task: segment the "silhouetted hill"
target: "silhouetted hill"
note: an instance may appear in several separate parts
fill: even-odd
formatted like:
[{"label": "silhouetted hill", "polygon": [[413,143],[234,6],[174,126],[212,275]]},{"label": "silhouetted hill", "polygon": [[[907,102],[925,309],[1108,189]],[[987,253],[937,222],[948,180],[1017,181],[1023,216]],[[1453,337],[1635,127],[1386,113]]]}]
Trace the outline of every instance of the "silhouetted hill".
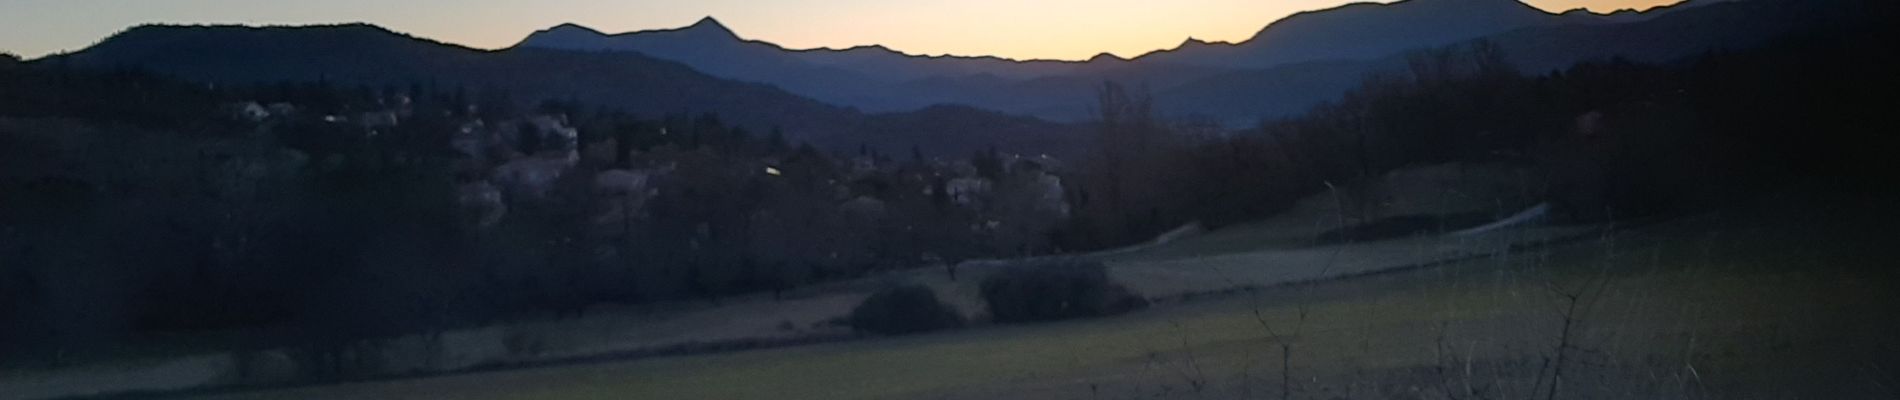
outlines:
[{"label": "silhouetted hill", "polygon": [[937,57],[909,55],[876,45],[841,49],[790,50],[768,42],[744,39],[711,17],[685,28],[609,34],[567,23],[529,36],[518,47],[628,51],[687,64],[715,76],[751,82],[768,83],[816,100],[873,111],[915,110],[937,104],[962,104],[1062,121],[1085,120],[1095,86],[1110,79],[1187,99],[1185,103],[1163,107],[1205,114],[1227,121],[1244,121],[1302,110],[1357,83],[1353,76],[1372,69],[1368,66],[1326,69],[1279,66],[1320,61],[1336,66],[1352,60],[1382,60],[1404,51],[1444,45],[1525,28],[1565,26],[1593,26],[1642,21],[1713,0],[1702,0],[1642,12],[1624,11],[1601,16],[1580,10],[1554,15],[1511,0],[1411,0],[1389,4],[1363,3],[1299,14],[1271,24],[1250,40],[1235,44],[1187,40],[1180,48],[1155,52],[1130,60],[1104,54],[1086,61],[1016,61],[990,57]]},{"label": "silhouetted hill", "polygon": [[610,34],[573,24],[565,24],[531,34],[516,46],[581,50],[634,51],[691,65],[716,75],[737,79],[752,79],[792,74],[753,69],[760,67],[794,68],[804,72],[829,69],[836,73],[847,73],[883,82],[898,82],[937,76],[961,76],[987,74],[1016,79],[1024,79],[1071,72],[1081,63],[1043,60],[1018,61],[992,57],[930,56],[904,54],[879,45],[834,49],[791,50],[769,42],[742,38],[715,18],[707,17],[687,27]]},{"label": "silhouetted hill", "polygon": [[1708,52],[1748,49],[1791,34],[1819,29],[1865,17],[1868,5],[1866,0],[1749,0],[1716,2],[1627,24],[1561,26],[1519,30],[1490,36],[1486,38],[1504,47],[1513,64],[1523,71],[1535,73],[1567,67],[1580,61],[1617,57],[1644,62],[1660,63],[1679,61]]},{"label": "silhouetted hill", "polygon": [[[535,33],[522,47],[559,48],[582,50],[630,50],[689,65],[713,75],[727,76],[736,72],[801,67],[802,63],[766,46],[742,41],[730,30],[715,20],[708,18],[684,28],[644,32],[636,36],[628,36],[641,40],[625,49],[610,48],[594,42],[606,35],[591,29],[572,24],[566,24]],[[540,42],[569,44],[573,46],[543,46],[531,45]]]},{"label": "silhouetted hill", "polygon": [[[906,142],[914,130],[934,129],[942,124],[922,124],[916,128],[881,124],[867,129],[871,117],[856,110],[819,102],[767,85],[716,78],[681,64],[629,52],[575,52],[529,48],[483,51],[407,36],[370,25],[259,28],[234,26],[144,26],[128,30],[80,52],[46,60],[84,68],[137,68],[200,82],[244,84],[289,81],[324,81],[339,85],[398,86],[417,84],[464,88],[472,94],[493,91],[510,93],[518,103],[529,104],[545,99],[574,100],[611,106],[648,117],[672,113],[715,113],[732,122],[760,132],[781,126],[790,137],[833,148],[848,148],[868,140],[865,132],[901,136],[875,138],[879,141]],[[983,135],[1008,129],[972,129],[970,134],[927,138],[954,148],[925,148],[929,151],[960,152],[989,145],[997,139]],[[999,116],[996,121],[974,120],[956,122],[971,127],[1020,125],[1019,119]],[[703,27],[680,31],[686,35],[718,35],[721,29]]]},{"label": "silhouetted hill", "polygon": [[937,105],[911,112],[878,114],[870,117],[863,126],[862,143],[885,154],[908,154],[910,146],[952,156],[966,156],[982,149],[963,137],[983,137],[999,149],[1029,154],[1050,154],[1068,158],[1080,156],[1079,151],[1090,145],[1088,139],[1090,134],[1085,126],[1053,123],[1037,118],[1012,115],[960,105]]},{"label": "silhouetted hill", "polygon": [[1331,60],[1376,59],[1407,50],[1440,46],[1523,28],[1570,25],[1590,25],[1637,21],[1670,12],[1675,8],[1664,8],[1642,13],[1626,12],[1608,16],[1579,11],[1557,14],[1548,13],[1515,0],[1408,0],[1389,4],[1356,3],[1330,9],[1300,13],[1272,23],[1248,40],[1235,44],[1189,40],[1176,49],[1153,52],[1137,59],[1144,62],[1241,68],[1263,68],[1297,62]]},{"label": "silhouetted hill", "polygon": [[[419,83],[506,90],[528,100],[569,98],[645,114],[715,112],[736,123],[760,131],[781,125],[792,137],[843,150],[870,143],[894,152],[913,144],[934,143],[924,151],[954,155],[993,144],[1046,146],[1061,139],[1012,137],[1018,130],[1049,129],[1008,115],[1022,114],[1065,123],[1090,119],[1096,88],[1107,79],[1150,90],[1165,115],[1194,115],[1238,128],[1265,119],[1294,115],[1339,96],[1370,74],[1406,69],[1408,51],[1481,39],[1500,44],[1510,61],[1525,71],[1540,72],[1581,61],[1617,57],[1654,62],[1679,60],[1714,50],[1744,48],[1848,16],[1837,10],[1860,0],[1698,2],[1641,13],[1546,13],[1510,0],[1412,0],[1393,4],[1362,4],[1297,15],[1266,28],[1257,39],[1237,45],[1188,44],[1189,50],[1158,53],[1130,60],[1102,56],[1087,62],[1019,62],[995,58],[909,56],[880,47],[794,51],[764,42],[745,40],[711,17],[681,29],[610,35],[567,24],[534,35],[520,47],[498,51],[481,51],[409,37],[364,24],[307,28],[149,27],[134,29],[64,59],[72,65],[94,67],[134,66],[206,82],[328,81],[345,84],[400,85]],[[1271,65],[1257,68],[1194,65],[1196,56],[1233,65]],[[1059,153],[1077,146],[1010,148],[1011,151]],[[597,51],[563,51],[536,47],[544,45]],[[908,115],[866,115],[870,112],[908,111]],[[1429,34],[1416,30],[1435,26],[1444,28]]]},{"label": "silhouetted hill", "polygon": [[727,79],[772,84],[799,94],[839,105],[854,106],[877,103],[877,98],[866,92],[865,81],[870,77],[851,71],[808,64],[770,44],[742,40],[728,28],[712,18],[706,18],[691,26],[675,29],[648,31],[612,37],[579,25],[567,24],[537,32],[517,47],[591,51],[629,51],[684,64],[711,75]]},{"label": "silhouetted hill", "polygon": [[768,42],[744,39],[715,19],[709,17],[684,28],[643,31],[610,35],[574,24],[567,24],[536,32],[522,41],[517,47],[593,51],[618,51],[635,52],[688,65],[712,75],[728,79],[771,84],[801,95],[828,102],[873,111],[893,111],[912,110],[936,104],[962,102],[954,97],[936,95],[932,92],[903,90],[907,82],[928,79],[999,77],[1016,80],[1073,73],[1084,64],[1053,61],[1020,62],[992,57],[935,57],[906,55],[877,45],[840,49],[790,50]]},{"label": "silhouetted hill", "polygon": [[1229,127],[1248,127],[1262,119],[1297,115],[1320,103],[1336,99],[1346,91],[1359,85],[1368,74],[1397,70],[1401,65],[1393,60],[1381,61],[1321,61],[1289,64],[1265,69],[1235,71],[1168,88],[1155,93],[1158,110],[1167,115],[1196,115],[1209,117]]},{"label": "silhouetted hill", "polygon": [[874,112],[919,110],[936,105],[960,104],[1073,122],[1087,118],[1085,102],[1093,98],[1093,89],[1105,80],[1145,83],[1158,87],[1171,86],[1230,71],[1226,69],[1135,63],[1105,54],[1086,62],[1040,61],[1015,61],[992,57],[913,56],[875,45],[842,49],[787,50],[771,43],[741,38],[714,18],[706,18],[688,27],[608,35],[579,25],[566,24],[534,33],[516,47],[635,52],[690,65],[711,75],[736,80],[771,84],[806,97]]},{"label": "silhouetted hill", "polygon": [[925,78],[897,85],[892,89],[922,94],[915,98],[900,99],[893,103],[913,108],[945,103],[961,104],[1013,113],[1026,114],[1056,121],[1085,121],[1093,117],[1097,91],[1104,81],[1122,82],[1137,87],[1144,86],[1157,91],[1233,72],[1227,69],[1150,64],[1121,61],[1089,64],[1086,70],[1078,73],[1017,80],[988,75]]},{"label": "silhouetted hill", "polygon": [[505,90],[522,100],[576,98],[593,103],[614,105],[635,113],[652,115],[682,112],[714,112],[747,125],[777,124],[806,138],[847,126],[857,113],[793,95],[768,86],[716,79],[679,64],[630,53],[574,53],[534,49],[482,51],[407,36],[373,26],[361,24],[317,27],[145,26],[132,29],[63,59],[71,66],[101,68],[134,67],[197,81],[224,83],[265,83],[281,81],[326,81],[341,85],[392,85],[427,84],[464,87],[472,93],[493,89]]},{"label": "silhouetted hill", "polygon": [[[1748,49],[1797,32],[1824,28],[1856,17],[1865,2],[1858,0],[1754,0],[1736,1],[1684,3],[1670,8],[1650,11],[1645,18],[1631,18],[1628,11],[1610,15],[1635,22],[1571,24],[1523,28],[1456,42],[1488,41],[1501,47],[1508,62],[1524,73],[1543,73],[1582,62],[1618,58],[1655,63],[1677,62],[1714,51]],[[1262,118],[1276,118],[1294,115],[1322,102],[1332,100],[1357,85],[1369,74],[1387,74],[1408,68],[1407,51],[1397,51],[1381,57],[1362,60],[1337,60],[1287,64],[1276,67],[1236,71],[1157,91],[1158,106],[1167,114],[1205,114],[1233,126],[1242,126]]]}]

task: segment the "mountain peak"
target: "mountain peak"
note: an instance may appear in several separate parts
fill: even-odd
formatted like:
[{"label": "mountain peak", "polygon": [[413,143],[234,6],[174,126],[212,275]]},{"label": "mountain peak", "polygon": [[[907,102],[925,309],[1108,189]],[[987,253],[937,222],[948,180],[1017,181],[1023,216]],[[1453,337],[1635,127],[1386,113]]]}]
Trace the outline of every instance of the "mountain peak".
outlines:
[{"label": "mountain peak", "polygon": [[682,30],[689,31],[717,32],[729,35],[733,35],[732,31],[722,23],[712,16],[706,16]]},{"label": "mountain peak", "polygon": [[1096,55],[1086,61],[1090,63],[1105,62],[1125,62],[1130,60],[1114,54],[1105,52]]},{"label": "mountain peak", "polygon": [[1190,37],[1175,47],[1177,48],[1196,47],[1211,45],[1217,42]]},{"label": "mountain peak", "polygon": [[1465,10],[1508,10],[1519,11],[1530,10],[1543,11],[1520,0],[1406,0],[1386,5],[1401,5],[1439,7],[1447,7]]},{"label": "mountain peak", "polygon": [[595,29],[574,23],[564,23],[541,31],[547,33],[562,32],[581,33],[596,36],[603,36],[604,34]]},{"label": "mountain peak", "polygon": [[1470,6],[1501,6],[1524,7],[1531,6],[1522,0],[1440,0],[1440,2],[1447,3],[1453,3]]}]

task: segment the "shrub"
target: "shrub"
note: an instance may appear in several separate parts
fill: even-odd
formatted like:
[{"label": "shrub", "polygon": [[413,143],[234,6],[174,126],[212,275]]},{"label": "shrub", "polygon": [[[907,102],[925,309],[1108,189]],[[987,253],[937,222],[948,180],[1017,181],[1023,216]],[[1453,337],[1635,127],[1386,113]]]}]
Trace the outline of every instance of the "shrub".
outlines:
[{"label": "shrub", "polygon": [[954,328],[962,325],[962,318],[950,307],[942,303],[930,288],[920,285],[909,285],[885,289],[873,294],[852,310],[849,323],[856,331],[886,335],[902,335]]},{"label": "shrub", "polygon": [[1097,261],[1063,260],[1010,267],[985,278],[981,284],[981,291],[993,320],[1004,323],[1047,321],[1075,318],[1115,315],[1146,307],[1149,301],[1108,280],[1105,266]]}]

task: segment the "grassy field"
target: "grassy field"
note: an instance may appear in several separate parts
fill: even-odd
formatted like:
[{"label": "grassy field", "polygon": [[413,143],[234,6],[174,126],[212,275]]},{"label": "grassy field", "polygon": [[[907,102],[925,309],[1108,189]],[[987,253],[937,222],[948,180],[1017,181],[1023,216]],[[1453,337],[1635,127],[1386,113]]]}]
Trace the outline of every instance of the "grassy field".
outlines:
[{"label": "grassy field", "polygon": [[[1698,217],[1552,248],[1444,266],[1169,303],[1125,317],[1027,326],[989,327],[948,333],[765,350],[232,394],[219,398],[710,399],[1055,398],[1428,398],[1493,399],[1546,398],[1554,385],[1560,398],[1892,398],[1898,347],[1888,321],[1894,314],[1892,262],[1864,256],[1879,253],[1886,239],[1862,233],[1845,215],[1781,216],[1715,215]],[[1570,297],[1577,297],[1567,336],[1564,329]]]},{"label": "grassy field", "polygon": [[[419,371],[452,371],[473,366],[562,363],[572,360],[697,352],[710,347],[834,339],[851,334],[848,328],[830,323],[874,291],[899,283],[927,284],[969,318],[987,319],[978,284],[987,274],[1022,260],[971,260],[952,269],[942,266],[892,271],[869,278],[813,285],[788,291],[782,299],[768,293],[726,298],[714,303],[696,300],[636,305],[601,305],[580,318],[533,318],[449,331],[438,337],[412,336],[374,345],[392,374]],[[1319,244],[1314,239],[1344,221],[1334,194],[1322,192],[1271,218],[1172,240],[1086,255],[1109,263],[1111,276],[1144,296],[1163,300],[1250,287],[1263,287],[1492,255],[1516,246],[1585,235],[1601,230],[1601,226],[1531,227],[1481,235],[1419,236],[1363,243]],[[266,362],[262,374],[237,373],[229,349],[221,346],[238,332],[140,340],[131,349],[165,349],[173,353],[143,359],[103,358],[71,369],[0,371],[0,392],[26,393],[26,397],[82,396],[87,394],[183,388],[213,388],[234,384],[232,376],[290,376]],[[1499,204],[1500,199],[1468,197],[1472,185],[1510,185],[1502,179],[1485,178],[1486,167],[1432,166],[1384,182],[1380,192],[1422,201],[1401,201],[1379,204],[1372,215],[1457,212]],[[261,358],[281,361],[276,350]],[[100,355],[129,355],[122,351],[101,351]]]}]

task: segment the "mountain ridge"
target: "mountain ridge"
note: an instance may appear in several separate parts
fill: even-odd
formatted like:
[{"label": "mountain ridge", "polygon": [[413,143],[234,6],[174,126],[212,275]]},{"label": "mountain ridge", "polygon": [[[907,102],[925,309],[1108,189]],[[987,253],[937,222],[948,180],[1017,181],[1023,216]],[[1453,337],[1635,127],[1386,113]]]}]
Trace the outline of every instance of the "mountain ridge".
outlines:
[{"label": "mountain ridge", "polygon": [[[1376,58],[1408,49],[1437,46],[1527,27],[1575,24],[1625,23],[1672,13],[1681,8],[1661,7],[1616,17],[1588,12],[1553,13],[1515,0],[1405,0],[1390,3],[1358,2],[1317,10],[1298,12],[1269,23],[1247,39],[1236,42],[1188,41],[1178,48],[1152,51],[1133,58],[1139,61],[1181,64],[1217,65],[1241,68],[1263,68],[1282,64],[1309,61]],[[1684,0],[1673,5],[1696,4],[1695,0]]]},{"label": "mountain ridge", "polygon": [[[824,65],[761,41],[747,40],[710,16],[688,27],[643,32],[672,35],[655,45],[682,48],[669,59],[639,51],[575,51],[526,45],[488,51],[428,40],[366,24],[286,28],[233,26],[221,32],[325,31],[331,34],[288,40],[224,38],[181,48],[166,40],[137,42],[153,28],[137,27],[64,59],[101,68],[123,62],[186,75],[200,81],[328,79],[341,82],[402,83],[439,79],[471,85],[509,85],[535,98],[576,98],[651,114],[674,112],[717,112],[752,130],[783,124],[790,135],[833,145],[872,142],[895,143],[867,131],[914,135],[935,127],[870,127],[869,120],[916,122],[925,118],[872,118],[882,113],[926,113],[948,117],[975,117],[1006,126],[1026,126],[1010,117],[1028,115],[1055,122],[1042,128],[1068,132],[1060,124],[1087,121],[1094,90],[1105,80],[1152,89],[1163,117],[1204,116],[1233,128],[1295,114],[1345,93],[1369,74],[1403,72],[1405,50],[1366,59],[1341,58],[1286,62],[1265,68],[1224,68],[1097,56],[1094,62],[1058,64],[1061,68],[1037,75],[1021,70],[999,72],[918,58],[834,58]],[[1534,72],[1583,60],[1625,55],[1647,62],[1665,62],[1710,49],[1749,45],[1776,34],[1740,28],[1755,20],[1774,20],[1777,11],[1765,3],[1797,8],[1804,3],[1787,0],[1717,2],[1725,7],[1695,7],[1708,12],[1653,14],[1640,21],[1526,27],[1472,39],[1498,40],[1520,67]],[[397,36],[434,45],[418,52],[381,52],[332,43],[345,36]],[[863,64],[903,69],[909,63],[923,63],[932,68],[916,77],[864,75],[851,68]],[[1528,9],[1493,0],[1414,0],[1402,4],[1449,6],[1479,1],[1513,15],[1529,15]],[[543,31],[595,37],[613,37],[578,24],[563,24]],[[955,140],[1008,140],[1005,135],[985,130]],[[174,29],[188,44],[202,28]],[[989,113],[949,112],[940,105],[980,109]],[[682,55],[700,57],[706,68],[677,59]],[[266,54],[264,62],[240,56],[248,50]],[[733,71],[778,74],[734,78]],[[116,53],[113,57],[89,60],[91,53]],[[1389,10],[1397,5],[1360,6],[1368,10]],[[349,61],[367,55],[372,62]],[[621,35],[652,39],[652,34]]]},{"label": "mountain ridge", "polygon": [[532,48],[483,50],[429,40],[366,24],[300,26],[186,25],[147,24],[125,30],[87,49],[34,62],[94,69],[140,69],[193,82],[217,84],[265,84],[281,82],[322,82],[369,87],[421,84],[461,87],[472,92],[498,90],[530,105],[541,100],[572,100],[619,109],[650,119],[669,114],[715,113],[739,126],[762,133],[781,126],[789,137],[834,149],[850,149],[861,143],[920,141],[902,136],[926,135],[944,146],[930,151],[965,152],[990,144],[1038,143],[1040,147],[1019,149],[1023,151],[1049,152],[1050,139],[1067,133],[1069,128],[1048,122],[1026,122],[1021,117],[997,112],[960,114],[973,119],[961,125],[990,128],[948,133],[927,124],[905,126],[887,121],[911,122],[926,119],[868,113],[803,97],[770,85],[720,79],[683,64],[634,53],[576,52]]},{"label": "mountain ridge", "polygon": [[[1236,45],[1251,41],[1275,23],[1301,15],[1330,12],[1356,6],[1392,6],[1404,3],[1421,2],[1478,1],[1510,4],[1550,16],[1583,15],[1606,17],[1641,15],[1653,16],[1690,7],[1735,0],[1680,0],[1674,3],[1641,9],[1625,8],[1601,13],[1582,8],[1554,12],[1535,7],[1518,0],[1405,0],[1391,3],[1380,3],[1368,1],[1358,1],[1337,6],[1297,12],[1265,25],[1252,36],[1238,41],[1214,41],[1200,39],[1190,36],[1174,48],[1152,50],[1132,57],[1125,57],[1106,52],[1099,52],[1087,59],[1076,60],[1048,58],[1017,58],[989,55],[915,53],[891,48],[878,43],[843,46],[821,46],[797,48],[780,45],[768,39],[749,38],[734,34],[745,41],[770,44],[788,52],[841,52],[864,49],[872,49],[891,52],[909,57],[940,59],[994,60],[1021,63],[1052,63],[1085,64],[1104,55],[1132,61],[1153,53],[1170,51],[1191,43],[1205,45]],[[538,30],[529,34],[550,32],[563,27],[577,28],[607,37],[613,37],[687,30],[699,25],[711,23],[720,29],[735,32],[714,16],[707,15],[690,25],[670,28],[653,28],[611,33],[574,22],[563,23],[551,28]],[[528,40],[524,39],[511,47],[521,46]]]},{"label": "mountain ridge", "polygon": [[848,48],[789,49],[768,41],[744,38],[710,15],[687,27],[608,34],[571,23],[537,32],[515,46],[594,51],[632,51],[687,64],[718,77],[773,85],[821,101],[873,111],[908,111],[935,104],[964,104],[1064,121],[1086,118],[1087,113],[1072,102],[1091,98],[1090,88],[1101,81],[1114,80],[1163,88],[1199,79],[1298,63],[1380,59],[1407,50],[1439,46],[1531,26],[1626,23],[1657,17],[1707,0],[1686,1],[1637,13],[1548,12],[1514,0],[1410,0],[1392,3],[1355,3],[1299,13],[1267,24],[1250,39],[1235,43],[1186,39],[1176,48],[1125,58],[1104,52],[1084,61],[1013,60],[999,57],[915,56],[875,44]]}]

